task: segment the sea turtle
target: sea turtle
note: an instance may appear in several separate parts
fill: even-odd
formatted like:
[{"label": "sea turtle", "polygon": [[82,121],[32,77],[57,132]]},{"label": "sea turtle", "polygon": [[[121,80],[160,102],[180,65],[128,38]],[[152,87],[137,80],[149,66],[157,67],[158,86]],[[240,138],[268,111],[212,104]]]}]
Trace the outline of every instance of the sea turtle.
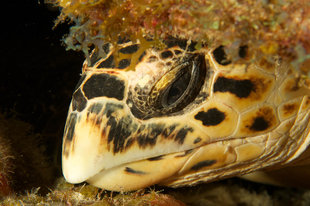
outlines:
[{"label": "sea turtle", "polygon": [[[210,46],[183,39],[168,38],[164,41],[165,47],[142,49],[142,43],[120,42],[117,49],[110,44],[103,44],[102,49],[107,54],[103,55],[94,51],[90,58],[84,62],[81,78],[75,89],[69,110],[64,133],[62,157],[63,175],[69,183],[87,182],[101,188],[117,191],[128,191],[142,188],[155,184],[160,184],[174,187],[185,186],[248,174],[246,178],[281,184],[283,182],[260,175],[253,175],[255,171],[297,166],[309,164],[310,118],[310,86],[287,64],[279,58],[271,58],[251,52],[251,48],[246,45],[239,45],[231,58],[227,54],[225,46],[221,45]],[[307,165],[305,168],[304,175],[310,174]],[[309,186],[309,181],[302,181]],[[296,175],[300,180],[304,177]]]}]

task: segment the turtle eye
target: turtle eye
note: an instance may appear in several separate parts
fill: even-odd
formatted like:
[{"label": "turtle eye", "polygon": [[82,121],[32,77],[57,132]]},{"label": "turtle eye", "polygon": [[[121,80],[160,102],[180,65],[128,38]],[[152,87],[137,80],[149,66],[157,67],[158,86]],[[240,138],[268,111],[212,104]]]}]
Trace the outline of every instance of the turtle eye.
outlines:
[{"label": "turtle eye", "polygon": [[172,81],[168,83],[159,96],[160,102],[160,107],[167,109],[171,112],[175,112],[181,110],[194,100],[199,93],[204,82],[205,77],[206,73],[206,67],[204,57],[203,55],[193,55],[192,57],[186,60],[182,63],[176,68],[171,71],[172,74],[167,74],[165,79],[171,77],[172,77]]},{"label": "turtle eye", "polygon": [[206,62],[204,54],[189,54],[183,57],[166,73],[153,84],[150,88],[151,88],[147,93],[143,93],[143,88],[136,86],[132,92],[128,96],[127,102],[133,115],[138,118],[146,120],[155,117],[165,116],[171,114],[176,114],[194,101],[199,94],[207,76],[207,68],[209,68],[208,62]]},{"label": "turtle eye", "polygon": [[164,93],[164,95],[162,99],[162,105],[164,106],[168,106],[176,102],[185,92],[189,85],[191,78],[191,70],[187,68],[188,69],[184,69],[179,73],[181,73],[175,80],[168,88]]}]

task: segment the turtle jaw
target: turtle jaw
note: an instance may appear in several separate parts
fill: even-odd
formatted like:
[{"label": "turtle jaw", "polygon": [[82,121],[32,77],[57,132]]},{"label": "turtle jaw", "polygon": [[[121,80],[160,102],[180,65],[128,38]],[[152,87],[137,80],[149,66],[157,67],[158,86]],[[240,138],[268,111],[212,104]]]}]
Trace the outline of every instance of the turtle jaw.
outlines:
[{"label": "turtle jaw", "polygon": [[[164,155],[164,158],[150,158],[134,162],[128,163],[112,168],[108,170],[104,170],[92,177],[87,180],[87,182],[95,186],[109,190],[114,191],[130,191],[148,187],[149,186],[156,184],[172,176],[178,172],[182,167],[185,163],[188,157],[186,156],[181,157],[185,152],[180,152],[178,153]],[[173,157],[180,155],[180,157],[176,158]]]},{"label": "turtle jaw", "polygon": [[[94,145],[99,143],[99,139],[94,137],[94,132],[93,128],[77,128],[78,116],[71,113],[68,117],[67,124],[65,130],[63,145],[62,158],[62,166],[63,174],[66,180],[70,183],[80,183],[86,180],[100,171],[94,167],[92,160],[95,159],[97,154],[96,149],[94,149]],[[73,136],[70,138],[68,137]]]},{"label": "turtle jaw", "polygon": [[[85,181],[104,189],[116,191],[128,191],[142,188],[162,182],[166,185],[184,185],[183,180],[187,183],[193,178],[193,185],[197,178],[195,174],[200,172],[204,175],[204,171],[211,171],[217,168],[225,169],[226,166],[236,161],[236,152],[231,148],[235,145],[229,144],[224,144],[222,140],[211,140],[206,133],[190,120],[187,115],[166,117],[164,122],[161,118],[156,118],[146,121],[141,121],[136,119],[130,115],[129,109],[124,103],[112,101],[106,98],[91,100],[83,111],[77,114],[70,109],[64,134],[63,151],[63,173],[67,181],[71,183],[79,183]],[[250,144],[248,148],[242,149],[248,158],[248,151],[254,151],[253,158],[259,156],[261,150],[254,148]],[[236,146],[242,143],[238,140],[234,140]],[[216,180],[210,175],[208,180]]]},{"label": "turtle jaw", "polygon": [[[247,138],[211,138],[186,115],[157,118],[145,121],[141,121],[134,118],[126,104],[104,98],[90,101],[84,111],[78,114],[70,111],[68,117],[63,147],[63,172],[67,182],[76,183],[86,181],[101,188],[117,191],[128,191],[142,188],[159,183],[174,187],[197,184],[201,181],[207,182],[247,173],[285,160],[285,155],[282,151],[288,135],[281,135],[276,139],[269,139],[269,133]],[[298,119],[309,123],[310,114],[308,111],[306,117],[302,115]],[[198,111],[193,111],[192,117]],[[271,149],[266,149],[267,144]],[[294,127],[299,128],[296,124]]]},{"label": "turtle jaw", "polygon": [[[62,166],[64,176],[69,183],[79,183],[88,180],[96,185],[97,179],[104,176],[105,181],[109,180],[112,181],[109,177],[114,176],[118,173],[128,173],[132,170],[124,168],[120,171],[118,168],[129,163],[133,163],[163,155],[186,151],[202,145],[207,137],[198,137],[203,134],[200,129],[186,121],[187,117],[167,117],[165,122],[158,118],[144,122],[136,119],[130,114],[130,110],[126,104],[120,101],[114,101],[105,97],[89,100],[87,105],[83,111],[79,112],[70,109],[65,129],[64,136],[62,156]],[[173,174],[161,169],[161,173],[156,177],[150,175],[150,181],[146,181],[145,186],[153,184],[164,178]],[[173,167],[171,163],[167,163],[168,166],[175,169],[174,173],[184,162],[177,163]],[[129,190],[131,189],[130,184],[127,182]],[[113,182],[117,181],[117,177]],[[162,169],[162,166],[157,167]],[[108,184],[107,188],[111,187]],[[116,190],[117,188],[110,189]]]}]

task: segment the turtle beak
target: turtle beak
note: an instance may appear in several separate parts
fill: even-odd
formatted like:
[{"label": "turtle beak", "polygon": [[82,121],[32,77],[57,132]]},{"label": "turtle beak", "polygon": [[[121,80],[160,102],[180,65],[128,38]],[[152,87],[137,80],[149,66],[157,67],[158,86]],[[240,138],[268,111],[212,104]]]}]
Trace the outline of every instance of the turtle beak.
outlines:
[{"label": "turtle beak", "polygon": [[[65,128],[63,142],[62,163],[63,173],[67,181],[73,183],[78,183],[86,180],[90,177],[96,174],[106,167],[110,167],[105,158],[109,158],[109,154],[104,155],[102,159],[102,152],[108,149],[105,144],[106,140],[105,132],[107,128],[104,126],[108,124],[108,116],[112,114],[120,104],[116,104],[124,99],[124,97],[126,84],[122,78],[117,72],[111,71],[101,72],[103,71],[94,71],[92,72],[84,72],[74,92],[69,110]],[[105,103],[109,101],[116,103],[114,109],[112,104]],[[105,105],[105,111],[102,110]]]},{"label": "turtle beak", "polygon": [[82,182],[86,180],[100,171],[102,169],[97,165],[101,162],[96,162],[98,154],[97,148],[100,143],[100,138],[97,138],[97,133],[99,132],[94,125],[84,123],[79,120],[80,116],[75,113],[71,113],[68,117],[67,124],[65,128],[64,139],[63,143],[62,166],[64,176],[67,181],[71,183],[78,183]]},{"label": "turtle beak", "polygon": [[69,183],[79,183],[87,180],[100,172],[107,171],[118,167],[122,165],[177,152],[183,152],[196,146],[192,139],[197,137],[197,134],[192,127],[184,126],[185,121],[181,119],[179,123],[172,119],[166,123],[159,121],[142,124],[133,118],[129,113],[129,109],[123,104],[103,98],[90,102],[82,112],[71,111],[70,109],[65,129],[64,136],[62,158],[62,166],[64,176]]}]

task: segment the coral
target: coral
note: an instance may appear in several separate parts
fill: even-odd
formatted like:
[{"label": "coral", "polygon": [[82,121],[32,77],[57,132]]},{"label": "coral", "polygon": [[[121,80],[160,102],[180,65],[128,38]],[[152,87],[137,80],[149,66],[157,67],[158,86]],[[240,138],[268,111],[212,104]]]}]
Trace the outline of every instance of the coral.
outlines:
[{"label": "coral", "polygon": [[40,136],[33,133],[30,125],[24,122],[12,118],[8,118],[0,113],[0,187],[0,198],[12,194],[24,193],[26,191],[41,186],[40,193],[46,193],[48,190],[48,185],[52,184],[54,172],[52,166],[48,164],[48,160],[44,153],[40,147]]},{"label": "coral", "polygon": [[4,206],[25,205],[64,205],[119,206],[143,206],[147,205],[156,206],[173,206],[196,205],[206,205],[210,206],[225,205],[262,205],[266,206],[277,205],[309,205],[310,201],[310,192],[308,191],[294,189],[270,187],[264,185],[252,183],[235,179],[199,185],[194,187],[190,187],[170,190],[166,188],[158,189],[156,191],[148,189],[125,193],[115,193],[103,191],[90,185],[83,184],[81,185],[73,185],[65,182],[64,178],[59,178],[54,188],[52,188],[48,194],[43,196],[38,193],[38,189],[34,189],[26,194],[22,195],[14,195],[6,197],[0,204]]},{"label": "coral", "polygon": [[206,42],[209,46],[221,44],[227,46],[227,53],[234,57],[234,48],[241,44],[245,44],[254,51],[255,56],[262,56],[270,62],[273,56],[278,55],[283,59],[291,62],[293,66],[306,76],[309,72],[310,46],[310,6],[307,0],[285,0],[261,1],[249,0],[245,1],[231,0],[214,1],[210,0],[163,0],[159,1],[153,0],[53,0],[52,2],[63,9],[58,22],[68,19],[75,23],[65,41],[69,49],[83,50],[87,54],[91,46],[101,47],[102,41],[116,43],[119,36],[130,38],[133,42],[145,35],[157,39],[163,39],[171,36],[189,39],[200,42]]},{"label": "coral", "polygon": [[103,191],[99,189],[92,186],[83,184],[84,185],[75,186],[71,184],[66,183],[63,178],[58,178],[56,186],[51,192],[44,196],[39,195],[36,189],[25,195],[7,197],[1,204],[5,206],[18,205],[81,205],[104,206],[119,206],[123,205],[130,206],[142,206],[146,205],[167,206],[184,206],[185,204],[175,199],[171,196],[166,194],[161,194],[157,192],[152,191],[146,194],[142,191],[138,191],[130,193],[125,194],[121,193],[115,195],[111,194],[103,194],[102,195]]},{"label": "coral", "polygon": [[227,205],[246,205],[257,206],[262,205],[266,206],[281,205],[308,205],[310,202],[310,195],[309,191],[300,190],[285,188],[279,188],[258,184],[254,184],[247,182],[233,181],[237,179],[231,179],[225,181],[214,183],[202,185],[200,187],[190,188],[184,188],[178,191],[173,191],[169,194],[175,197],[175,198],[184,202],[189,205],[206,205],[210,206]]},{"label": "coral", "polygon": [[[8,195],[12,192],[11,183],[11,175],[13,168],[12,161],[13,157],[11,153],[11,150],[9,142],[5,139],[3,138],[4,136],[2,129],[0,132],[0,200],[2,196],[4,196]],[[0,128],[3,128],[1,124],[1,121],[0,124]]]}]

